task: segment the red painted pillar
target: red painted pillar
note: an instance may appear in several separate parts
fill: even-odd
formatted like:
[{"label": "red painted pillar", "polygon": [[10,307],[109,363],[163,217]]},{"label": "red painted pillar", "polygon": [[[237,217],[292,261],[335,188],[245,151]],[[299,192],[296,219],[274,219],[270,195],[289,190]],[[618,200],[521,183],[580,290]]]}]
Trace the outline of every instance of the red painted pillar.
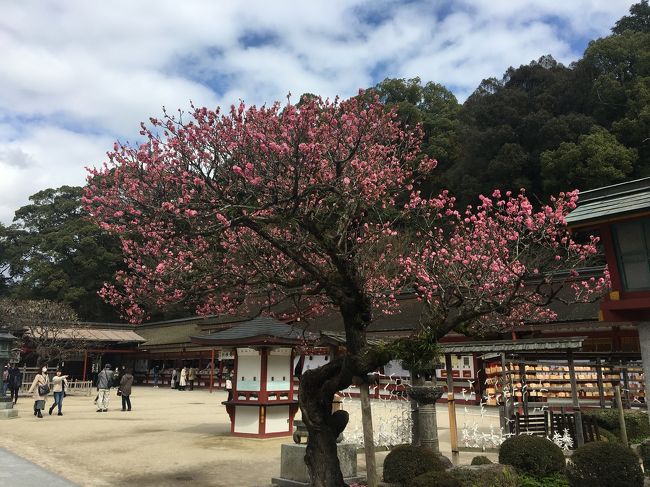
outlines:
[{"label": "red painted pillar", "polygon": [[84,350],[84,363],[83,368],[82,381],[85,381],[86,379],[87,365],[87,361],[88,355],[87,350]]},{"label": "red painted pillar", "polygon": [[258,399],[262,404],[260,407],[259,424],[259,434],[263,436],[266,432],[266,418],[268,398],[266,387],[268,372],[268,360],[269,348],[261,347],[260,352],[261,357],[260,364],[260,389]]},{"label": "red painted pillar", "polygon": [[214,368],[215,354],[215,350],[214,347],[211,351],[211,367],[210,382],[210,386],[209,390],[211,394],[213,392],[214,378]]}]

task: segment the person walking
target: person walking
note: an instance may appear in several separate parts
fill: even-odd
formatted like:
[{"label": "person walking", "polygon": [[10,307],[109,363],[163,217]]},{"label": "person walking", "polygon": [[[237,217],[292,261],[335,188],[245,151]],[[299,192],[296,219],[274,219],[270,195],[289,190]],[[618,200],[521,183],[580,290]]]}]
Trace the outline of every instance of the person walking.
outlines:
[{"label": "person walking", "polygon": [[47,375],[47,366],[43,365],[35,377],[28,392],[31,393],[34,400],[34,415],[42,419],[42,411],[45,407],[45,400],[46,396],[49,392],[49,379]]},{"label": "person walking", "polygon": [[62,405],[63,399],[65,395],[65,390],[67,387],[67,375],[62,375],[62,370],[58,368],[55,375],[52,379],[52,387],[54,402],[49,409],[49,415],[51,415],[55,407],[58,407],[58,411],[57,415],[62,417]]},{"label": "person walking", "polygon": [[110,390],[113,385],[113,373],[111,370],[111,364],[107,363],[102,371],[98,374],[97,381],[97,388],[98,392],[97,403],[97,412],[107,412],[109,403],[110,394]]},{"label": "person walking", "polygon": [[131,411],[131,406],[130,395],[131,395],[134,378],[130,370],[127,370],[122,376],[120,383],[119,390],[121,391],[122,407],[122,411]]},{"label": "person walking", "polygon": [[178,374],[177,369],[173,368],[171,373],[171,377],[170,384],[171,388],[173,389],[177,388],[177,384],[176,386]]},{"label": "person walking", "polygon": [[233,398],[233,392],[232,377],[229,373],[226,377],[225,386],[228,396],[227,401],[231,401]]},{"label": "person walking", "polygon": [[20,389],[22,385],[22,373],[19,368],[17,364],[14,363],[9,371],[9,387],[11,395],[12,400],[14,405],[17,403],[18,395]]},{"label": "person walking", "polygon": [[187,383],[187,369],[184,365],[180,373],[179,390],[184,391],[185,391]]},{"label": "person walking", "polygon": [[192,366],[189,368],[188,375],[188,379],[190,391],[193,391],[194,385],[194,381],[195,383],[197,373],[197,369]]},{"label": "person walking", "polygon": [[159,376],[159,369],[157,365],[154,365],[152,372],[153,374],[153,379],[154,383],[153,387],[156,388],[158,388]]}]

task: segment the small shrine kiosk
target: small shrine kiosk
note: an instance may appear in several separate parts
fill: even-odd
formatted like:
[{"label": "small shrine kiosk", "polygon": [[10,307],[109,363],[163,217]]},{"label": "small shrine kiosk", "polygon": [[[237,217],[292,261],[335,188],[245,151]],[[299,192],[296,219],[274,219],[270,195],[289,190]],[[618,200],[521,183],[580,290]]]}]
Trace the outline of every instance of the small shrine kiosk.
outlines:
[{"label": "small shrine kiosk", "polygon": [[234,368],[232,372],[232,399],[224,402],[231,421],[231,435],[240,437],[263,438],[290,436],[293,432],[293,421],[298,408],[297,392],[294,392],[294,364],[295,348],[312,340],[318,336],[268,317],[259,317],[252,320],[237,324],[228,329],[207,335],[190,337],[193,343],[233,352],[234,358]]}]

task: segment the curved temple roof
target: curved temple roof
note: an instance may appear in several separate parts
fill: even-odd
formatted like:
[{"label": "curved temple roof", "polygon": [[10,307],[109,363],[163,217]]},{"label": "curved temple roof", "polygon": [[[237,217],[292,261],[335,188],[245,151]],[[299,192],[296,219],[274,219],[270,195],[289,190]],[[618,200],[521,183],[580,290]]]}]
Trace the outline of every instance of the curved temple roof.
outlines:
[{"label": "curved temple roof", "polygon": [[240,323],[228,329],[207,335],[189,337],[193,343],[204,345],[261,345],[265,344],[292,345],[297,345],[307,342],[312,342],[318,338],[318,334],[306,331],[298,327],[291,326],[269,317],[257,317],[252,320]]}]

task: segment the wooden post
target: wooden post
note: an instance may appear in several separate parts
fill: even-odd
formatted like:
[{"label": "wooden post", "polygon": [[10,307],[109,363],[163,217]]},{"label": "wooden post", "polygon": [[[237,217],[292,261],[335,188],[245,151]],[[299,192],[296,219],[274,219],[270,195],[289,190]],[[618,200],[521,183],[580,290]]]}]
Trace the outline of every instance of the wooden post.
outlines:
[{"label": "wooden post", "polygon": [[214,372],[215,366],[214,368],[215,354],[215,350],[216,349],[212,348],[211,353],[211,366],[210,383],[209,392],[211,393],[213,392],[214,380]]},{"label": "wooden post", "polygon": [[521,386],[522,400],[523,408],[523,412],[527,428],[528,426],[528,396],[526,384],[525,362],[522,360],[519,364],[519,371]]},{"label": "wooden post", "polygon": [[374,436],[370,403],[368,382],[368,378],[360,377],[359,380],[360,401],[362,416],[364,443],[364,447],[366,463],[367,479],[367,483],[368,487],[378,487],[378,480],[375,453],[374,440]]},{"label": "wooden post", "polygon": [[606,404],[605,403],[605,395],[603,379],[603,375],[602,366],[600,358],[596,358],[596,366],[598,386],[599,404],[601,408],[605,408]]},{"label": "wooden post", "polygon": [[448,394],[447,398],[450,433],[450,438],[452,454],[455,456],[459,454],[458,445],[457,422],[456,418],[455,399],[453,383],[454,383],[451,355],[451,354],[445,354],[445,361],[447,378],[447,390]]},{"label": "wooden post", "polygon": [[577,439],[577,446],[580,447],[584,445],[584,434],[582,424],[582,419],[578,397],[577,384],[573,355],[573,353],[570,349],[567,353],[568,357],[568,362],[571,385],[572,403],[574,411],[576,441]]},{"label": "wooden post", "polygon": [[505,430],[506,434],[511,432],[510,425],[511,413],[509,404],[511,404],[506,393],[509,388],[508,385],[507,373],[506,364],[506,357],[505,353],[501,353],[501,364],[502,368],[501,375],[502,386],[501,390],[503,399],[504,409],[504,422]]},{"label": "wooden post", "polygon": [[625,446],[629,446],[625,422],[624,411],[622,405],[620,386],[618,384],[614,389],[615,393],[615,397],[618,410],[619,424],[621,441],[623,442]]},{"label": "wooden post", "polygon": [[629,380],[628,369],[627,365],[623,366],[622,364],[621,368],[623,377],[623,384],[624,388],[623,390],[623,394],[626,399],[625,404],[626,407],[629,407],[630,403],[629,386]]}]

